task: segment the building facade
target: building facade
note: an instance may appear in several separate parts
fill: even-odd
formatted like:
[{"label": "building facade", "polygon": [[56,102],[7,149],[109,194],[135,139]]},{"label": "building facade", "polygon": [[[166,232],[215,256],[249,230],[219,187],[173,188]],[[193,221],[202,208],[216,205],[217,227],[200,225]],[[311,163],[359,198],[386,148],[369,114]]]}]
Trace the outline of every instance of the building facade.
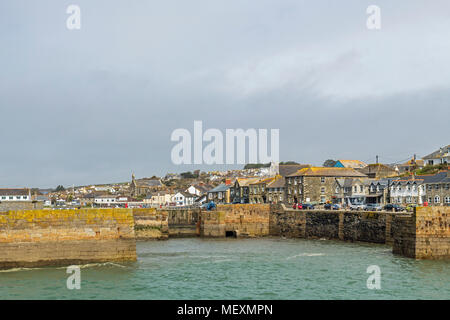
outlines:
[{"label": "building facade", "polygon": [[300,170],[286,177],[285,187],[286,189],[286,199],[288,204],[299,203],[321,203],[332,202],[333,198],[336,194],[336,178],[366,178],[365,175],[351,168],[323,167],[309,167]]},{"label": "building facade", "polygon": [[221,204],[230,203],[230,186],[225,184],[222,184],[212,189],[207,192],[207,200],[208,202],[213,201],[213,202]]}]

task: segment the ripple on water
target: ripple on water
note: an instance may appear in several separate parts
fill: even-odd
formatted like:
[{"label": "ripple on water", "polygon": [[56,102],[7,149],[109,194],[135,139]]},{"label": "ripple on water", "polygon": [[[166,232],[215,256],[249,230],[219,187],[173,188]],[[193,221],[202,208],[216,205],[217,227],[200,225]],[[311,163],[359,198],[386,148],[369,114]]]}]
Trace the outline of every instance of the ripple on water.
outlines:
[{"label": "ripple on water", "polygon": [[[369,244],[349,243],[326,240],[318,240],[266,238],[245,240],[172,239],[164,242],[141,242],[137,243],[138,259],[136,263],[114,264],[110,263],[82,265],[82,290],[67,290],[66,285],[67,275],[65,268],[14,269],[0,271],[0,299],[280,299],[450,299],[450,261],[419,261],[392,255],[389,246]],[[381,290],[367,290],[367,266],[376,264],[381,268]]]}]

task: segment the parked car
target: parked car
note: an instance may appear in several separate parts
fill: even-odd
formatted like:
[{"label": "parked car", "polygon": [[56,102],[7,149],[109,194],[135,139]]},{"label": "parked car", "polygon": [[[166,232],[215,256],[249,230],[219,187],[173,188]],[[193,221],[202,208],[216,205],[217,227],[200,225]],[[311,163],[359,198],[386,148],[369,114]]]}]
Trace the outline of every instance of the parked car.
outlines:
[{"label": "parked car", "polygon": [[351,210],[365,210],[367,209],[367,205],[366,204],[358,203],[354,203],[356,204],[349,203],[348,208]]},{"label": "parked car", "polygon": [[302,208],[302,204],[300,203],[294,203],[293,205],[293,209],[297,209],[301,210]]},{"label": "parked car", "polygon": [[324,205],[324,209],[329,210],[338,210],[342,207],[338,204],[334,204],[328,203]]},{"label": "parked car", "polygon": [[311,204],[305,203],[307,204],[302,204],[302,209],[305,210],[310,210],[315,209],[315,206]]},{"label": "parked car", "polygon": [[366,204],[366,210],[375,211],[380,211],[382,210],[382,206],[380,204],[374,203],[368,203],[370,204]]},{"label": "parked car", "polygon": [[396,212],[400,212],[405,210],[406,209],[402,207],[397,204],[388,204],[384,206],[384,210],[388,211],[392,211],[394,210]]},{"label": "parked car", "polygon": [[415,207],[419,206],[416,204],[410,204],[406,206],[406,211],[411,212],[413,212]]}]

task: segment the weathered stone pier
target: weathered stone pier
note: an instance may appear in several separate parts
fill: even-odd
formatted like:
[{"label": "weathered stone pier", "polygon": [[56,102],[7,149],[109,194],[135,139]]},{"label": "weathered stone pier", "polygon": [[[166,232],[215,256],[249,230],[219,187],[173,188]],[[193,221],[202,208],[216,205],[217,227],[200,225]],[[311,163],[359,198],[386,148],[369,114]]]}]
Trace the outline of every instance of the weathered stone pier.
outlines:
[{"label": "weathered stone pier", "polygon": [[417,259],[450,259],[450,207],[417,207],[414,213],[368,212],[356,211],[302,210],[288,209],[280,205],[258,204],[238,204],[236,205],[219,205],[215,211],[207,211],[199,209],[91,209],[69,210],[25,210],[0,212],[0,268],[28,267],[56,265],[82,264],[92,262],[121,261],[136,261],[136,240],[163,239],[174,237],[247,237],[280,236],[296,238],[319,238],[389,244],[393,246],[393,253]]}]

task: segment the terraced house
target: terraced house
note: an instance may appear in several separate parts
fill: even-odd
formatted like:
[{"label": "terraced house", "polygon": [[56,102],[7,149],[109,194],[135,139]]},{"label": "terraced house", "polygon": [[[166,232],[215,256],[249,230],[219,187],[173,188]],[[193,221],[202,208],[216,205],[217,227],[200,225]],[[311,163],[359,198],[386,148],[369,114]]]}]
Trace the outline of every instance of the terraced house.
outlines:
[{"label": "terraced house", "polygon": [[207,192],[207,201],[212,201],[216,203],[229,203],[230,201],[230,185],[224,184],[222,184],[212,189]]},{"label": "terraced house", "polygon": [[267,189],[267,185],[272,182],[275,178],[273,177],[268,177],[270,178],[261,179],[249,185],[249,203],[267,203],[268,201]]},{"label": "terraced house", "polygon": [[383,205],[389,203],[390,199],[389,186],[390,180],[388,179],[373,180],[371,179],[368,186],[368,193],[366,196],[366,203],[373,203]]},{"label": "terraced house", "polygon": [[269,183],[268,183],[266,188],[267,192],[267,197],[268,203],[272,203],[275,204],[280,203],[284,203],[285,199],[285,177],[281,176],[282,175],[278,175]]},{"label": "terraced house", "polygon": [[397,204],[422,204],[425,200],[426,189],[424,183],[424,179],[411,179],[407,180],[399,179],[391,182],[389,189],[390,189],[390,202]]},{"label": "terraced house", "polygon": [[426,198],[429,205],[433,205],[437,206],[441,205],[450,206],[450,171],[448,170],[443,172],[438,173],[432,176],[424,177],[424,184],[426,188]]},{"label": "terraced house", "polygon": [[230,190],[230,196],[233,203],[249,203],[250,190],[250,184],[257,182],[261,178],[237,178],[233,186]]},{"label": "terraced house", "polygon": [[333,200],[333,196],[335,196],[336,184],[336,179],[341,178],[367,178],[367,176],[351,168],[325,167],[309,167],[298,170],[296,173],[286,176],[286,199],[288,204],[297,203],[325,203]]},{"label": "terraced house", "polygon": [[342,205],[349,204],[366,203],[366,197],[368,197],[370,180],[367,178],[350,178],[335,178],[335,194],[331,199],[333,203],[337,203]]}]

